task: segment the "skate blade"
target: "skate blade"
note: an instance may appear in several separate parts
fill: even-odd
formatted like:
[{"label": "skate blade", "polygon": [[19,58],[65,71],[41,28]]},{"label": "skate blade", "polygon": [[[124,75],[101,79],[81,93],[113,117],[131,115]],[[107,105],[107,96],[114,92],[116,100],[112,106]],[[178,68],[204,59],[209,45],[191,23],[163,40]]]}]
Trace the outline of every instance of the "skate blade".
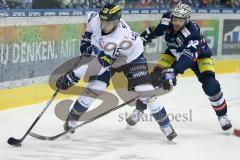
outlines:
[{"label": "skate blade", "polygon": [[126,125],[125,129],[130,130],[135,128],[132,126]]},{"label": "skate blade", "polygon": [[221,132],[223,135],[230,136],[232,132],[230,128],[229,130],[223,131]]},{"label": "skate blade", "polygon": [[68,133],[64,135],[64,139],[68,140],[69,139],[71,138],[71,133]]},{"label": "skate blade", "polygon": [[178,144],[176,140],[174,139],[170,141],[168,139],[168,144],[175,145],[177,145]]}]

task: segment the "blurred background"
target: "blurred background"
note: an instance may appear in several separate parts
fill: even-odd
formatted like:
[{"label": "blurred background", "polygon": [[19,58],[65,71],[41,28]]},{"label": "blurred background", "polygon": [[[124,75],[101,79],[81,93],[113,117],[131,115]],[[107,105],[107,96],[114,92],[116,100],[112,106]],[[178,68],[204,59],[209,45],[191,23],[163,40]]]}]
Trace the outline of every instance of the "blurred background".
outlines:
[{"label": "blurred background", "polygon": [[51,9],[78,8],[87,9],[98,8],[100,7],[107,2],[110,2],[117,3],[123,7],[121,8],[169,8],[173,7],[180,2],[186,3],[191,5],[194,8],[240,8],[240,0],[181,0],[129,0],[0,0],[0,8],[3,9],[37,9]]},{"label": "blurred background", "polygon": [[[214,54],[216,73],[240,73],[240,0],[143,0],[0,0],[0,21],[1,19],[0,28],[0,111],[6,109],[35,104],[48,100],[53,95],[53,89],[49,87],[49,76],[60,66],[72,58],[79,56],[79,51],[81,39],[86,27],[86,14],[88,10],[84,11],[84,9],[96,9],[108,2],[112,2],[121,5],[121,7],[126,9],[127,14],[123,14],[123,18],[135,32],[142,33],[148,26],[159,24],[160,17],[167,9],[171,9],[180,2],[186,3],[197,9],[202,9],[193,14],[193,19],[201,26],[205,39],[209,45]],[[146,46],[144,53],[149,62],[156,62],[160,54],[164,52],[166,48],[166,43],[164,43],[164,36],[153,40],[152,44]],[[184,75],[189,76],[193,75],[192,71],[187,71]],[[226,83],[233,85],[230,77]],[[146,8],[146,10],[140,12],[139,8]],[[132,11],[127,11],[128,8],[136,8]],[[50,12],[44,9],[52,9]],[[153,8],[156,10],[147,10]],[[32,11],[28,9],[37,9]],[[74,9],[69,11],[66,9]],[[122,80],[119,84],[123,84]],[[115,79],[120,78],[116,76]]]}]

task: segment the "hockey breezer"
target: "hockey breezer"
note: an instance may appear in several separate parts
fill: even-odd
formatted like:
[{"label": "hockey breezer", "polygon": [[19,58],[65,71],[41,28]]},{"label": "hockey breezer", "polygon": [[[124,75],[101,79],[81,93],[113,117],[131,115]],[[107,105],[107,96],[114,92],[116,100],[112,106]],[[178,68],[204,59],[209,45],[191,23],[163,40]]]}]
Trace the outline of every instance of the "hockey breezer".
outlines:
[{"label": "hockey breezer", "polygon": [[51,141],[56,139],[68,133],[77,129],[78,128],[83,126],[100,118],[101,117],[102,117],[112,112],[113,111],[114,111],[121,108],[122,107],[130,103],[136,99],[138,97],[136,97],[132,99],[113,108],[100,114],[99,115],[84,122],[80,124],[79,124],[73,128],[71,128],[68,130],[58,134],[57,135],[48,137],[49,136],[44,136],[37,134],[33,132],[30,132],[29,135],[35,138],[42,140],[49,140]]}]

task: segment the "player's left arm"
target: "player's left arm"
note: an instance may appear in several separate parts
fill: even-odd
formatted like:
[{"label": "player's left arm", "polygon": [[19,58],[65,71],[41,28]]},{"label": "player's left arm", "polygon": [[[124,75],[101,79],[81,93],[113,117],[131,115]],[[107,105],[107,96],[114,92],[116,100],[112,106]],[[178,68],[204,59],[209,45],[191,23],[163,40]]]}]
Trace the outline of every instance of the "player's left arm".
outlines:
[{"label": "player's left arm", "polygon": [[159,24],[155,27],[156,26],[151,26],[147,27],[145,31],[140,34],[142,35],[140,35],[143,41],[144,46],[152,42],[152,39],[154,39],[158,37],[163,36],[165,31],[169,28],[171,13],[172,12],[166,12],[168,13],[164,13]]},{"label": "player's left arm", "polygon": [[185,70],[189,68],[194,65],[198,56],[198,51],[200,44],[201,41],[200,36],[192,35],[188,38],[187,38],[181,54],[181,55],[178,60],[173,66],[173,69],[174,67],[176,73],[178,73],[183,74]]},{"label": "player's left arm", "polygon": [[[156,78],[160,78],[161,81],[164,89],[166,90],[170,90],[174,87],[172,86],[176,86],[177,79],[176,78],[177,74],[183,74],[185,70],[193,66],[196,60],[198,55],[197,53],[200,41],[200,38],[194,36],[187,39],[186,40],[183,50],[180,57],[179,58],[174,65],[170,68],[161,69],[159,70],[160,74],[157,74],[161,76]],[[156,68],[155,68],[156,70],[158,69]]]}]

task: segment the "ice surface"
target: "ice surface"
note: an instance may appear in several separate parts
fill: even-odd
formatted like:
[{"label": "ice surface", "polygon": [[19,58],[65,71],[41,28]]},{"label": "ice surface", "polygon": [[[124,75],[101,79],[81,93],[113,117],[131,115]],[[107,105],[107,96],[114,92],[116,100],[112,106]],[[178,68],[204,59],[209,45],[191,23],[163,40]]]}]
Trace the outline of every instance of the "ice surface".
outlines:
[{"label": "ice surface", "polygon": [[[179,78],[177,87],[170,93],[161,97],[162,102],[165,106],[168,113],[170,113],[170,119],[175,118],[172,123],[178,135],[174,143],[169,143],[155,122],[147,115],[134,127],[128,127],[123,119],[126,112],[130,113],[134,108],[126,106],[98,120],[80,128],[68,139],[65,137],[52,141],[43,141],[35,139],[31,137],[26,138],[21,148],[16,148],[9,145],[6,142],[9,137],[21,138],[36,117],[45,105],[45,103],[8,110],[0,111],[0,160],[7,160],[82,160],[92,159],[99,160],[175,160],[179,159],[184,160],[221,160],[232,159],[237,160],[239,156],[240,146],[240,138],[232,135],[224,135],[221,130],[215,114],[209,103],[207,96],[205,96],[196,78]],[[240,74],[217,75],[217,79],[221,82],[223,92],[228,104],[228,114],[234,127],[240,124]],[[46,112],[34,129],[34,132],[50,136],[62,131],[62,126],[63,122],[56,117],[54,111],[54,107],[57,102],[54,102],[52,106]]]}]

